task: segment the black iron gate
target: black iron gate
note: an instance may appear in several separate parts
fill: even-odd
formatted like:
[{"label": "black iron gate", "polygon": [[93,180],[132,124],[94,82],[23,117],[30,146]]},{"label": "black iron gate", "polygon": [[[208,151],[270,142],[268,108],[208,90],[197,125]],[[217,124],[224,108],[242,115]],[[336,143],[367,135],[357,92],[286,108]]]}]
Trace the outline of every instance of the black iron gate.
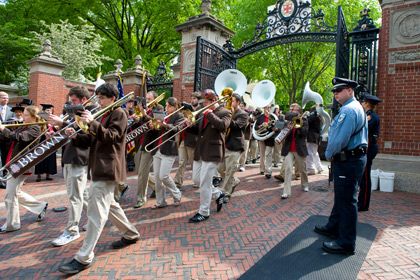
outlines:
[{"label": "black iron gate", "polygon": [[[378,31],[368,17],[368,10],[363,14],[363,18],[354,32],[348,33],[342,8],[338,6],[337,26],[333,27],[326,24],[324,20],[324,14],[322,10],[315,11],[308,2],[301,1],[298,5],[297,0],[279,0],[274,9],[267,14],[267,18],[262,24],[258,23],[253,39],[243,44],[241,48],[235,50],[229,39],[222,48],[200,37],[197,38],[194,90],[202,90],[206,88],[213,88],[215,79],[219,73],[226,69],[236,68],[236,60],[247,55],[272,46],[297,42],[328,42],[336,44],[336,76],[354,79],[365,86],[371,93],[375,95],[375,84],[377,52],[376,44]],[[350,51],[352,55],[350,64]]]},{"label": "black iron gate", "polygon": [[223,49],[216,45],[211,42],[204,39],[200,35],[197,39],[196,51],[195,74],[195,78],[194,89],[195,91],[209,88],[213,88],[215,80],[218,74],[224,70],[228,69],[232,69],[236,68],[236,59],[231,55]]}]

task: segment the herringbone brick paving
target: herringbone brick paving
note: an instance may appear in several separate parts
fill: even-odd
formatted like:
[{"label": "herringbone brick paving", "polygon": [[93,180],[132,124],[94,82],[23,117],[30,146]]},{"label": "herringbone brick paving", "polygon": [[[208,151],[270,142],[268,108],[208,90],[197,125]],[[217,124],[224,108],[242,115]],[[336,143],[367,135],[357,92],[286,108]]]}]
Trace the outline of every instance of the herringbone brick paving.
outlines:
[{"label": "herringbone brick paving", "polygon": [[[225,205],[220,213],[216,213],[214,201],[212,207],[213,211],[209,220],[199,224],[188,224],[188,220],[197,210],[199,203],[199,193],[189,185],[192,180],[187,180],[184,188],[181,206],[154,210],[150,208],[154,203],[154,199],[147,202],[146,206],[140,209],[134,209],[136,180],[132,177],[127,182],[132,186],[121,202],[130,221],[135,224],[141,235],[141,240],[135,244],[122,250],[111,250],[110,243],[120,238],[117,229],[108,222],[96,248],[96,258],[92,267],[73,277],[73,279],[236,279],[253,265],[266,253],[309,217],[317,214],[328,215],[331,209],[333,196],[332,187],[328,188],[325,175],[310,176],[310,192],[306,193],[300,190],[299,181],[294,181],[293,196],[286,200],[280,200],[282,186],[273,179],[268,180],[258,174],[258,169],[254,166],[236,174],[241,178],[241,183],[229,204]],[[358,275],[358,279],[420,279],[420,195],[400,192],[389,193],[373,192],[371,211],[360,213],[359,218],[361,222],[369,223],[378,228],[378,234]],[[64,247],[55,248],[50,245],[50,241],[59,235],[66,224],[67,212],[57,213],[49,210],[45,221],[34,224],[35,216],[21,208],[22,229],[16,232],[0,235],[0,279],[53,279],[63,277],[57,270],[59,265],[69,261],[82,244],[85,233],[81,232],[82,238]],[[67,205],[65,190],[61,176],[55,176],[55,181],[35,183],[31,177],[23,190],[49,201],[50,208]],[[0,204],[0,222],[3,223],[5,214],[4,204]],[[0,190],[0,196],[4,197],[4,190]],[[87,220],[83,214],[82,225]],[[170,197],[168,203],[173,204]]]}]

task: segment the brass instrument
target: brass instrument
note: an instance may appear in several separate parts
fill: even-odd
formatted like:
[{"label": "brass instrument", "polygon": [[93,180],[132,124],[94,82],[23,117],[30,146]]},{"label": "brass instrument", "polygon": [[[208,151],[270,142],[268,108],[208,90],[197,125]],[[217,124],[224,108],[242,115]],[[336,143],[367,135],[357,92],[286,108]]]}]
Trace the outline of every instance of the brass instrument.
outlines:
[{"label": "brass instrument", "polygon": [[[16,178],[38,163],[63,146],[69,142],[71,137],[81,131],[81,128],[77,129],[72,135],[68,136],[64,133],[67,128],[73,127],[76,122],[74,121],[53,134],[49,137],[34,147],[25,149],[25,151],[29,150],[24,156],[22,152],[17,155],[0,169],[0,174],[3,174],[3,171],[7,171],[5,176],[0,176],[0,181],[6,181],[12,177]],[[93,114],[93,118],[97,119],[101,117],[106,113],[126,103],[134,94],[134,92],[130,92],[130,93],[112,103],[104,108]],[[34,141],[29,145],[34,145]]]},{"label": "brass instrument", "polygon": [[303,119],[307,117],[310,113],[311,112],[307,111],[302,114],[294,117],[293,117],[291,122],[290,120],[287,124],[280,132],[276,137],[275,140],[275,142],[279,144],[283,142],[287,136],[291,133],[293,128],[299,129],[300,128],[303,126]]},{"label": "brass instrument", "polygon": [[[6,128],[13,128],[25,126],[41,125],[45,125],[47,123],[44,121],[40,122],[36,122],[26,123],[7,124],[4,124],[3,126]],[[0,121],[0,125],[3,125],[2,124]]]},{"label": "brass instrument", "polygon": [[[146,104],[146,108],[149,108],[147,109],[154,107],[165,98],[165,93],[163,93],[161,94],[150,102]],[[143,110],[139,108],[140,105],[134,107],[134,114],[139,118],[140,118],[144,117],[145,113],[143,108]]]},{"label": "brass instrument", "polygon": [[[190,126],[189,123],[194,124],[203,118],[196,119],[197,115],[198,115],[205,111],[217,103],[223,102],[232,97],[228,95],[226,95],[220,99],[215,101],[208,105],[196,111],[192,112],[188,110],[184,110],[184,114],[185,120],[181,122],[171,129],[167,131],[163,134],[161,135],[145,146],[145,151],[147,152],[151,152],[159,148],[160,146],[169,141],[181,133]],[[150,149],[150,146],[168,134],[173,133],[171,132],[176,132],[176,133],[169,137],[158,145]]]},{"label": "brass instrument", "polygon": [[[253,104],[258,107],[263,108],[267,106],[273,102],[276,92],[276,88],[273,82],[269,80],[263,80],[254,86],[251,96],[251,100]],[[275,132],[272,128],[273,128],[278,120],[278,118],[275,114],[271,113],[269,116],[270,120],[266,126],[262,126],[257,129],[255,121],[252,128],[252,134],[255,139],[259,141],[263,141],[273,136]]]}]

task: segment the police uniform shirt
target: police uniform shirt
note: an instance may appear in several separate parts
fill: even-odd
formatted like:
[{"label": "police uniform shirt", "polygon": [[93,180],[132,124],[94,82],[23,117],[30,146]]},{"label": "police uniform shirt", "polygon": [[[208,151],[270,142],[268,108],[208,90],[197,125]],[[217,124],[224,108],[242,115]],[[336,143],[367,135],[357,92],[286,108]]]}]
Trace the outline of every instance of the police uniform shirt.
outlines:
[{"label": "police uniform shirt", "polygon": [[366,113],[368,121],[368,130],[369,140],[369,144],[376,144],[377,142],[377,138],[379,137],[380,129],[380,121],[379,117],[374,111],[370,110],[369,109]]},{"label": "police uniform shirt", "polygon": [[[354,97],[352,97],[344,103],[340,110],[338,115],[336,116],[331,124],[328,135],[328,144],[325,153],[325,157],[329,160],[331,160],[333,156],[339,153],[343,150],[351,150],[361,145],[367,145],[368,141],[368,129],[366,116],[362,106]],[[360,131],[354,135],[352,135],[359,130]]]}]

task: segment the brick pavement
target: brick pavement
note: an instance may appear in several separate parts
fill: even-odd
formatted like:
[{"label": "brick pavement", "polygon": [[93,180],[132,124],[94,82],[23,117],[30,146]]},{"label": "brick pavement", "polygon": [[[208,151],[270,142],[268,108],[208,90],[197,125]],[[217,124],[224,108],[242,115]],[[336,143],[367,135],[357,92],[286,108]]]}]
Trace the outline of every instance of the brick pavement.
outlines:
[{"label": "brick pavement", "polygon": [[[328,215],[332,206],[332,188],[328,188],[325,175],[310,176],[310,193],[301,192],[298,181],[294,181],[292,197],[286,200],[280,199],[282,185],[278,185],[274,179],[268,180],[258,174],[258,169],[254,166],[238,174],[242,181],[229,204],[224,207],[220,213],[215,213],[215,206],[213,202],[211,216],[208,221],[198,224],[188,224],[188,220],[195,212],[199,204],[199,193],[189,185],[191,181],[191,172],[188,173],[181,206],[176,208],[171,206],[157,210],[150,210],[155,200],[149,200],[144,208],[132,209],[135,202],[135,189],[132,187],[121,202],[131,222],[135,223],[141,235],[141,240],[134,245],[124,249],[115,251],[110,248],[110,243],[120,237],[115,227],[108,223],[96,247],[96,260],[91,268],[73,277],[77,279],[236,279],[247,270],[272,248],[310,216],[317,214]],[[358,275],[358,279],[420,279],[420,195],[400,192],[388,193],[374,192],[370,211],[361,213],[359,217],[361,222],[369,223],[378,228],[378,234]],[[81,245],[85,233],[82,233],[82,238],[64,247],[54,249],[49,242],[60,234],[67,220],[67,212],[59,213],[48,211],[46,219],[40,223],[34,222],[36,216],[21,208],[22,227],[20,231],[0,235],[0,279],[53,279],[63,277],[57,270],[58,266],[70,260]],[[57,175],[55,181],[36,183],[32,177],[23,189],[48,201],[51,208],[67,204],[63,180]],[[5,213],[4,204],[0,203],[0,223],[4,222]],[[132,186],[136,185],[136,180],[132,178],[127,181]],[[0,190],[0,196],[4,198],[4,190]],[[87,220],[83,214],[82,225]],[[168,199],[170,205],[173,199]]]}]

